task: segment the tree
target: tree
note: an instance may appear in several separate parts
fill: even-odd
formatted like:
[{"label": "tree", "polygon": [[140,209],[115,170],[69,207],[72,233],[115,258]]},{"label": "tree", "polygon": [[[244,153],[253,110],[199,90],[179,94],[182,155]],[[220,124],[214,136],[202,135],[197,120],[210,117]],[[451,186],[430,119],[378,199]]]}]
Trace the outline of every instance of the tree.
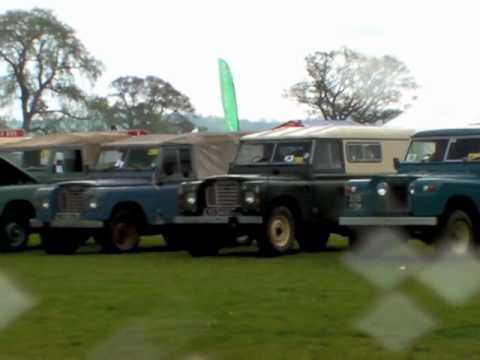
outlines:
[{"label": "tree", "polygon": [[[194,109],[188,97],[176,89],[169,83],[157,77],[151,76],[144,78],[132,76],[127,76],[118,78],[112,82],[111,86],[115,92],[109,97],[113,104],[109,111],[109,117],[115,124],[125,128],[134,128],[138,127],[158,131],[167,132],[168,128],[167,119],[174,114],[177,117],[184,113],[193,113]],[[103,111],[107,111],[106,107]]]},{"label": "tree", "polygon": [[351,119],[360,123],[375,123],[379,121],[387,122],[400,114],[407,109],[416,98],[413,94],[418,87],[413,77],[405,64],[393,57],[387,55],[379,58],[366,56],[348,48],[343,48],[339,50],[328,52],[316,52],[306,57],[306,66],[309,77],[307,81],[300,82],[294,85],[288,90],[287,95],[301,104],[309,106],[312,110],[312,115],[319,112],[327,120],[344,120]]},{"label": "tree", "polygon": [[81,87],[77,85],[77,77],[84,77],[92,82],[100,76],[102,71],[102,64],[91,56],[85,47],[76,36],[75,31],[55,17],[51,11],[40,9],[34,9],[30,11],[17,10],[9,11],[0,16],[0,76],[0,93],[7,98],[19,97],[24,130],[29,130],[34,119],[48,117],[55,113],[68,115],[68,107],[84,99],[85,95]]}]

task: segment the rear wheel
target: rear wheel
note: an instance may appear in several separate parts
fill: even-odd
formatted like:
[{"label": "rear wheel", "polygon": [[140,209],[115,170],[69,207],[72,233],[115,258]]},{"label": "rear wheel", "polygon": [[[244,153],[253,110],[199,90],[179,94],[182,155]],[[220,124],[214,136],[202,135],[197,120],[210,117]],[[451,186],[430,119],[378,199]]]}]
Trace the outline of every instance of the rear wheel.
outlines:
[{"label": "rear wheel", "polygon": [[85,241],[89,238],[85,235],[77,233],[71,230],[66,230],[52,229],[47,231],[46,231],[41,234],[41,240],[43,249],[49,254],[56,255],[67,255],[75,253],[81,245],[85,243]]},{"label": "rear wheel", "polygon": [[113,214],[111,221],[106,226],[106,235],[103,240],[102,243],[103,250],[110,253],[126,253],[135,251],[138,247],[140,240],[140,228],[141,224],[140,217],[137,213],[129,210],[120,210]]},{"label": "rear wheel", "polygon": [[476,238],[478,232],[474,225],[471,217],[468,213],[461,210],[454,210],[447,216],[440,233],[440,235],[436,240],[436,245],[440,250],[449,254],[458,255],[465,255],[474,249],[476,244]]},{"label": "rear wheel", "polygon": [[27,247],[29,234],[29,219],[25,217],[18,213],[13,213],[9,214],[5,214],[1,221],[1,225],[0,251],[19,251],[23,250]]},{"label": "rear wheel", "polygon": [[295,220],[292,212],[286,207],[280,206],[273,209],[268,216],[265,225],[263,226],[257,239],[257,244],[261,253],[268,256],[274,256],[286,254],[292,249],[295,242]]}]

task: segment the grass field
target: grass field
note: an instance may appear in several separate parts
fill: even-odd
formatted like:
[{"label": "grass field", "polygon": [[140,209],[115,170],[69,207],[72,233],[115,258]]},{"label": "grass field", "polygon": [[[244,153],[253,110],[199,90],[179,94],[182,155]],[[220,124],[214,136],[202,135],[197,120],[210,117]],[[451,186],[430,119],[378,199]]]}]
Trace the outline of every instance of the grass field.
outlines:
[{"label": "grass field", "polygon": [[[0,255],[0,270],[35,300],[36,305],[0,331],[0,359],[363,359],[414,359],[480,358],[480,298],[475,296],[461,306],[455,307],[415,280],[406,280],[395,291],[406,295],[435,319],[436,327],[418,339],[404,352],[387,352],[380,342],[355,329],[354,324],[376,305],[387,293],[348,268],[342,260],[346,252],[334,250],[315,254],[299,254],[272,259],[258,258],[253,248],[245,248],[229,251],[216,258],[194,259],[184,252],[167,252],[151,238],[150,246],[138,254],[118,256],[96,254],[93,247],[75,256],[49,257],[39,250],[31,250],[24,253]],[[0,299],[0,311],[6,311]]]}]

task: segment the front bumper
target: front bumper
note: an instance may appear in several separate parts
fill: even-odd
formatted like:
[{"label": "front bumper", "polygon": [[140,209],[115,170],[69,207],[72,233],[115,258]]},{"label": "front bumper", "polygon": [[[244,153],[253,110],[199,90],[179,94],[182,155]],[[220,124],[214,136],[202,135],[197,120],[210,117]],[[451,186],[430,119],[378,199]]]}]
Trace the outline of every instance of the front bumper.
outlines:
[{"label": "front bumper", "polygon": [[263,216],[208,216],[204,215],[202,216],[178,216],[174,218],[174,223],[177,224],[222,224],[226,225],[231,224],[263,224]]},{"label": "front bumper", "polygon": [[399,217],[340,217],[339,222],[340,225],[349,226],[434,226],[438,225],[438,219],[435,217],[417,217],[409,216],[403,217],[397,216]]},{"label": "front bumper", "polygon": [[101,221],[87,220],[78,220],[74,221],[61,219],[57,219],[50,222],[46,222],[46,223],[36,219],[30,219],[30,227],[39,229],[40,228],[48,227],[53,228],[65,228],[88,229],[96,229],[103,228],[105,224]]}]

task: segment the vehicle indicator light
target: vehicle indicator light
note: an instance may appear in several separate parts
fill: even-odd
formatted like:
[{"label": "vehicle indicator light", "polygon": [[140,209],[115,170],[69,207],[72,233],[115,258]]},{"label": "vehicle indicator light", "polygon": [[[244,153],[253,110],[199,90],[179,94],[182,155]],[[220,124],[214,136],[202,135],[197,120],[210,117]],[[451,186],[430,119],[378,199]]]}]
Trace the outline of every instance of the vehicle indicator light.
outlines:
[{"label": "vehicle indicator light", "polygon": [[357,188],[358,187],[354,186],[347,185],[345,188],[345,190],[346,194],[350,194],[355,193],[357,192]]},{"label": "vehicle indicator light", "polygon": [[423,191],[428,193],[432,193],[436,191],[436,189],[434,185],[428,184],[429,185],[424,185],[423,187]]}]

